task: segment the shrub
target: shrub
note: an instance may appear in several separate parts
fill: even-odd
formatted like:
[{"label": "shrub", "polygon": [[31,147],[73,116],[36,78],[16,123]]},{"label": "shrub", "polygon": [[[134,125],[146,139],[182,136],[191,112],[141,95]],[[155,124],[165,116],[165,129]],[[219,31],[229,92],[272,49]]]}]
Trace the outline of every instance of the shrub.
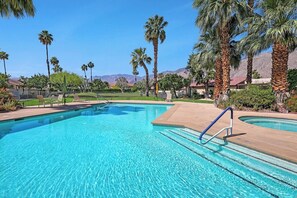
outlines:
[{"label": "shrub", "polygon": [[297,95],[295,95],[291,96],[288,100],[287,98],[286,105],[289,111],[293,112],[297,112]]},{"label": "shrub", "polygon": [[233,104],[236,108],[240,109],[247,108],[251,108],[255,110],[266,109],[272,109],[276,99],[271,87],[267,88],[265,88],[257,86],[249,86],[247,89],[232,93],[230,98],[231,104]]},{"label": "shrub", "polygon": [[7,89],[3,88],[1,88],[0,91],[0,111],[12,111],[17,109],[18,102],[14,99],[12,95]]}]

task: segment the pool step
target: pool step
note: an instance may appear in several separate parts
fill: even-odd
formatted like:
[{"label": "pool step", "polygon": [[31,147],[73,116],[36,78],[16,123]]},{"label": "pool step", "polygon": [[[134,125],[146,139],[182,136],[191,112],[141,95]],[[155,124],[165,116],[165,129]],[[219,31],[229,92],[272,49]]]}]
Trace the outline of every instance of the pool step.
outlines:
[{"label": "pool step", "polygon": [[274,165],[272,165],[266,162],[255,159],[252,157],[245,156],[244,154],[238,153],[234,150],[230,149],[228,144],[224,143],[223,140],[217,140],[208,144],[203,146],[200,143],[199,145],[197,136],[193,134],[185,129],[168,129],[160,132],[160,133],[171,140],[175,142],[199,156],[213,163],[227,171],[265,191],[272,196],[281,196],[281,192],[296,191],[297,189],[297,176],[292,172],[281,169],[275,169]]}]

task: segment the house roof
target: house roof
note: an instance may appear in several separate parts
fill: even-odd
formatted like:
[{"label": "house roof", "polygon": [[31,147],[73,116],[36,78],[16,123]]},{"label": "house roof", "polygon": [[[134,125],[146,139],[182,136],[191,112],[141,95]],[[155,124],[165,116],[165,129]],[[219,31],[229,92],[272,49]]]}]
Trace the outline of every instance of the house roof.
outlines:
[{"label": "house roof", "polygon": [[21,82],[17,80],[9,79],[8,83],[11,85],[22,85],[22,83]]},{"label": "house roof", "polygon": [[231,79],[230,82],[230,86],[235,86],[241,84],[245,84],[246,78],[247,77],[235,77]]}]

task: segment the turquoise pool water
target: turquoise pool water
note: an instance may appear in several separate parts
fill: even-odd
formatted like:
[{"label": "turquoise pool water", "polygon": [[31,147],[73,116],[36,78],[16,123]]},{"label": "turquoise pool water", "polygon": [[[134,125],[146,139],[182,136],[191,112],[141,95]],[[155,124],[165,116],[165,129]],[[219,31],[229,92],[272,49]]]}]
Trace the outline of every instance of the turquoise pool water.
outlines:
[{"label": "turquoise pool water", "polygon": [[282,197],[296,197],[297,179],[297,170],[294,164],[289,164],[284,168],[285,161],[271,161],[269,156],[249,157],[254,151],[248,151],[248,155],[244,154],[243,150],[235,151],[236,147],[214,142],[205,147],[199,145],[194,142],[199,139],[186,129],[154,126],[150,122],[170,108],[170,106],[158,105],[111,104],[103,108],[99,106],[83,110],[75,111],[0,123],[0,197],[142,197]]},{"label": "turquoise pool water", "polygon": [[297,132],[297,120],[285,119],[279,118],[261,117],[244,116],[239,119],[247,123],[263,127],[275,129],[288,131],[293,132]]}]

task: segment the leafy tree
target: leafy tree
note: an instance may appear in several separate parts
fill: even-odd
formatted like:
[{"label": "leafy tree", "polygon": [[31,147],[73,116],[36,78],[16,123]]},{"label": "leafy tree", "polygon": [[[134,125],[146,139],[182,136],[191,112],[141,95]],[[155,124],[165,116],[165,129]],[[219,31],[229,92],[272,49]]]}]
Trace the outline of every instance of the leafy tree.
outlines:
[{"label": "leafy tree", "polygon": [[95,63],[89,62],[87,65],[88,68],[90,68],[91,76],[90,77],[91,79],[91,83],[93,81],[92,78],[92,67],[93,69],[95,65],[93,64]]},{"label": "leafy tree", "polygon": [[258,72],[257,70],[253,70],[252,74],[252,78],[255,79],[260,79],[261,77],[261,76]]},{"label": "leafy tree", "polygon": [[8,87],[8,83],[9,79],[10,76],[2,73],[0,73],[0,88],[7,88]]},{"label": "leafy tree", "polygon": [[168,24],[168,22],[163,20],[165,19],[161,16],[156,15],[153,17],[149,18],[147,22],[145,24],[145,38],[148,42],[152,42],[153,43],[154,51],[154,67],[153,71],[154,75],[154,92],[156,97],[157,95],[157,85],[158,67],[157,69],[158,61],[158,50],[159,40],[160,38],[160,43],[162,43],[165,41],[166,37],[166,33],[164,29]]},{"label": "leafy tree", "polygon": [[134,85],[134,86],[136,89],[137,90],[141,92],[141,94],[146,93],[147,88],[146,83],[146,81],[144,80],[139,80],[141,81],[137,81]]},{"label": "leafy tree", "polygon": [[136,70],[137,72],[137,69],[139,66],[144,68],[146,76],[145,80],[146,84],[146,96],[149,96],[149,88],[150,90],[149,83],[149,76],[148,69],[146,65],[146,64],[150,64],[152,59],[146,53],[146,48],[137,48],[131,53],[132,59],[130,62],[130,63],[133,67],[133,71]]},{"label": "leafy tree", "polygon": [[32,76],[31,76],[28,81],[28,85],[31,87],[33,87],[41,91],[47,86],[48,82],[48,77],[45,75],[40,74],[36,74]]},{"label": "leafy tree", "polygon": [[46,61],[48,73],[48,79],[50,79],[50,67],[48,57],[48,45],[52,45],[51,44],[53,41],[53,35],[48,32],[47,30],[43,30],[39,35],[39,39],[42,44],[46,46]]},{"label": "leafy tree", "polygon": [[183,79],[184,79],[183,77],[176,74],[167,74],[159,81],[160,87],[161,89],[165,91],[166,90],[172,90],[176,98],[177,98],[177,94],[176,91],[182,89],[184,86]]},{"label": "leafy tree", "polygon": [[98,90],[96,91],[107,89],[109,86],[108,82],[105,81],[104,83],[101,79],[95,79],[91,84],[90,82],[92,90]]},{"label": "leafy tree", "polygon": [[276,94],[280,96],[280,99],[284,94],[288,87],[287,77],[288,63],[289,52],[295,49],[297,45],[297,35],[296,31],[297,27],[296,13],[297,1],[295,0],[262,0],[257,8],[257,12],[252,17],[248,17],[246,20],[247,23],[252,23],[253,25],[248,28],[249,32],[252,32],[253,34],[247,36],[244,41],[251,43],[249,51],[257,51],[269,48],[272,46],[273,51],[272,54],[272,74],[271,78],[272,88]]},{"label": "leafy tree", "polygon": [[124,77],[120,77],[116,79],[116,86],[120,88],[122,93],[124,92],[124,90],[128,88],[128,82],[126,78]]},{"label": "leafy tree", "polygon": [[35,9],[32,0],[1,0],[0,3],[0,13],[1,17],[9,17],[12,15],[16,17],[17,18],[23,17],[25,15],[30,16],[34,16],[35,12]]},{"label": "leafy tree", "polygon": [[19,80],[22,84],[21,85],[23,92],[24,95],[24,89],[26,88],[30,89],[31,87],[29,85],[29,78],[28,77],[20,76]]},{"label": "leafy tree", "polygon": [[1,51],[0,54],[0,59],[3,60],[4,68],[4,74],[7,75],[6,66],[5,60],[8,60],[9,54],[5,53],[7,52]]},{"label": "leafy tree", "polygon": [[53,86],[54,87],[59,90],[62,91],[65,85],[65,82],[64,77],[66,80],[66,88],[69,89],[75,89],[79,88],[83,85],[83,81],[81,77],[78,75],[74,73],[70,73],[65,71],[63,72],[56,73],[51,75],[51,82]]},{"label": "leafy tree", "polygon": [[292,69],[288,70],[288,77],[289,89],[290,91],[294,90],[297,91],[297,69]]}]

